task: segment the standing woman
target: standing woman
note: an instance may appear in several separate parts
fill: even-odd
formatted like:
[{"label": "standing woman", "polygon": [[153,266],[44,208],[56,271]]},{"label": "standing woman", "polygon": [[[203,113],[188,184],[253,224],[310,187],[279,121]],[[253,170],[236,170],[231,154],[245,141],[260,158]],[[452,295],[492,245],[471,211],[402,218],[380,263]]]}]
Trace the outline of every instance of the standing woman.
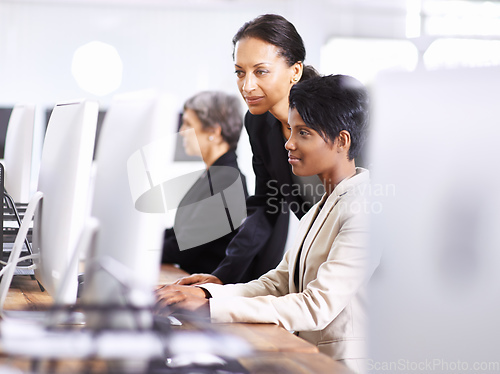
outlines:
[{"label": "standing woman", "polygon": [[244,123],[249,136],[253,154],[253,167],[256,177],[255,194],[247,200],[248,217],[226,250],[226,256],[212,274],[197,274],[181,279],[178,284],[221,283],[233,283],[249,281],[258,277],[274,267],[281,261],[288,232],[288,213],[290,209],[300,219],[321,196],[324,191],[320,180],[315,176],[308,178],[293,176],[284,145],[290,134],[288,127],[288,96],[293,85],[300,81],[319,75],[313,68],[304,65],[305,49],[303,41],[294,26],[280,15],[266,14],[258,17],[244,24],[238,31],[233,39],[235,71],[238,88],[248,107]]}]

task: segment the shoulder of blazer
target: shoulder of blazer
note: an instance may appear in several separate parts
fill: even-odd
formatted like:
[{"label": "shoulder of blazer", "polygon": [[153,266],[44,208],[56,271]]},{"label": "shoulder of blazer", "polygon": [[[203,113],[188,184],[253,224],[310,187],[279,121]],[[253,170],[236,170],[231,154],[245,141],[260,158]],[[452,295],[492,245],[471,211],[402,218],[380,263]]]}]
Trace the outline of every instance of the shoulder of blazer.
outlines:
[{"label": "shoulder of blazer", "polygon": [[[243,185],[243,189],[245,197],[248,197],[248,192],[246,184],[246,177],[239,168],[237,160],[237,155],[235,150],[230,150],[223,155],[217,160],[214,163],[209,169],[211,174],[213,186],[215,190],[219,191],[224,189],[230,186],[235,180],[237,175],[240,177]],[[237,174],[234,174],[236,170]]]},{"label": "shoulder of blazer", "polygon": [[245,116],[244,124],[247,131],[249,135],[254,134],[258,135],[258,132],[263,131],[276,124],[277,120],[271,113],[267,112],[263,114],[259,115],[254,115],[249,112],[247,112]]},{"label": "shoulder of blazer", "polygon": [[240,170],[237,161],[237,155],[235,150],[231,149],[218,158],[213,164],[212,166],[230,166]]},{"label": "shoulder of blazer", "polygon": [[[262,157],[269,157],[277,153],[280,154],[281,146],[284,142],[282,138],[281,129],[276,118],[270,112],[260,115],[253,115],[248,112],[245,118],[245,125],[253,152],[258,154]],[[284,156],[285,152],[283,147],[282,151]]]}]

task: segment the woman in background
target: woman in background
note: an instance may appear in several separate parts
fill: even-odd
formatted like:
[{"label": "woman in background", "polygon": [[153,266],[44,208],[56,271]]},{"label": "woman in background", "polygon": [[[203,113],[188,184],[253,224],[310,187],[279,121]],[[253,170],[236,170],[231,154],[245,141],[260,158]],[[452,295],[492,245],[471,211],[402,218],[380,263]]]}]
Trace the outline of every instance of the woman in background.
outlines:
[{"label": "woman in background", "polygon": [[323,192],[321,183],[316,176],[306,177],[294,176],[288,163],[287,153],[283,146],[290,133],[288,127],[288,98],[290,90],[295,83],[319,75],[312,67],[304,65],[305,49],[303,41],[294,26],[282,16],[270,14],[260,16],[244,24],[233,37],[233,55],[237,86],[249,109],[245,117],[245,126],[248,133],[253,155],[252,163],[256,178],[255,194],[247,200],[248,217],[228,247],[225,258],[211,274],[198,274],[179,280],[178,284],[225,283],[243,282],[255,279],[277,265],[282,259],[288,231],[289,209],[300,219],[321,196]]},{"label": "woman in background", "polygon": [[183,138],[183,146],[188,155],[202,157],[207,169],[187,192],[181,201],[176,213],[174,227],[165,231],[162,260],[163,263],[175,263],[189,273],[200,272],[212,272],[224,258],[226,247],[237,232],[241,219],[236,222],[232,222],[236,217],[221,210],[222,195],[228,204],[234,201],[243,218],[246,214],[245,200],[248,195],[245,178],[240,172],[237,162],[236,149],[243,125],[241,107],[237,97],[220,92],[207,91],[196,94],[185,102],[180,133]]}]

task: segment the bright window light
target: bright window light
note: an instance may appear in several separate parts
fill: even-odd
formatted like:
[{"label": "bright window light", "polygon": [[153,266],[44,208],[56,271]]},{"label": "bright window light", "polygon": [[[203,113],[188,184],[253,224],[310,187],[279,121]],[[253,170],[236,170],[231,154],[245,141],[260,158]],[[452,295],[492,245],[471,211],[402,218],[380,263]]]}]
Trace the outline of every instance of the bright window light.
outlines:
[{"label": "bright window light", "polygon": [[416,38],[421,36],[421,0],[406,0],[407,11],[406,16],[406,38]]},{"label": "bright window light", "polygon": [[99,96],[104,96],[114,91],[120,87],[122,79],[123,66],[122,61],[116,49],[112,45],[97,41],[93,41],[80,47],[74,52],[72,64],[72,73],[80,88],[92,94]]},{"label": "bright window light", "polygon": [[463,39],[447,38],[438,39],[431,44],[423,56],[424,63],[427,69],[449,68],[462,67],[476,67],[500,65],[500,40]]},{"label": "bright window light", "polygon": [[378,73],[385,70],[395,70],[412,71],[416,68],[418,61],[418,51],[411,41],[390,39],[348,38],[332,38],[322,47],[321,53],[320,70],[322,74],[344,74],[353,76],[365,84],[370,84]]},{"label": "bright window light", "polygon": [[452,36],[500,36],[500,4],[490,1],[460,1],[449,0],[445,1],[435,1],[425,2],[424,10],[425,16],[424,28],[427,35]]}]

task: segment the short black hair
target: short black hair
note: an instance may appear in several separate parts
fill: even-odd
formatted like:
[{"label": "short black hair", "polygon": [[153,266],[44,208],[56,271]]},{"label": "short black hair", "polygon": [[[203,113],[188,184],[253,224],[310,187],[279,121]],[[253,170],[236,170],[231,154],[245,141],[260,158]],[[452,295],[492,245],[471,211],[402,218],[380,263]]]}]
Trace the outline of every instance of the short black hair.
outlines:
[{"label": "short black hair", "polygon": [[324,140],[334,142],[342,130],[348,131],[351,136],[351,144],[347,158],[351,160],[358,156],[366,138],[367,129],[369,120],[369,100],[367,90],[359,81],[352,77],[344,75],[329,75],[325,76],[314,77],[298,83],[291,88],[289,99],[289,109],[296,109],[306,125],[320,134]]}]

